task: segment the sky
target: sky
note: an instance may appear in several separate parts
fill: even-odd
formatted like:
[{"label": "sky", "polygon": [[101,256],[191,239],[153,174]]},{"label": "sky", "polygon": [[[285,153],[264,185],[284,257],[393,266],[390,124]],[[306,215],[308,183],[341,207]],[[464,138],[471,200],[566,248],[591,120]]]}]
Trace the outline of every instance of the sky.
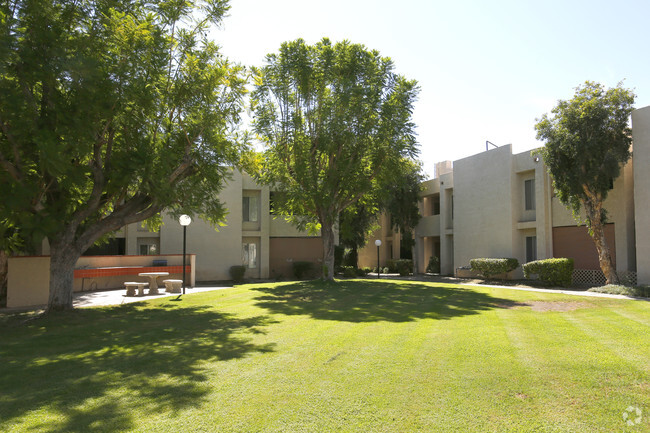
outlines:
[{"label": "sky", "polygon": [[650,3],[646,0],[549,0],[539,1],[517,0],[399,0],[230,0],[231,9],[219,28],[211,34],[229,60],[249,66],[262,66],[266,54],[278,52],[282,42],[303,38],[311,45],[326,36],[334,42],[345,40],[362,44],[394,60],[396,73],[419,82],[420,92],[414,108],[413,119],[416,125],[424,170],[428,177],[433,177],[435,162],[460,159],[485,151],[487,141],[499,145],[512,144],[514,154],[544,145],[536,137],[534,126],[538,118],[552,110],[558,100],[570,99],[578,86],[589,80],[614,88],[620,81],[637,95],[635,107],[639,108],[650,105]]}]

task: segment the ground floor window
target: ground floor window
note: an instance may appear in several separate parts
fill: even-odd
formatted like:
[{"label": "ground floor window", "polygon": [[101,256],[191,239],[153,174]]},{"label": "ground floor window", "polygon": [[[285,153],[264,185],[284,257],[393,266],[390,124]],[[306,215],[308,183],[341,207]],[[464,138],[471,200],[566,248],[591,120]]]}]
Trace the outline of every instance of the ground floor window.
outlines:
[{"label": "ground floor window", "polygon": [[257,248],[255,243],[243,243],[242,257],[243,265],[249,268],[257,268],[257,254],[256,250]]},{"label": "ground floor window", "polygon": [[526,238],[526,262],[529,262],[537,260],[537,247],[536,236],[529,236],[527,237]]}]

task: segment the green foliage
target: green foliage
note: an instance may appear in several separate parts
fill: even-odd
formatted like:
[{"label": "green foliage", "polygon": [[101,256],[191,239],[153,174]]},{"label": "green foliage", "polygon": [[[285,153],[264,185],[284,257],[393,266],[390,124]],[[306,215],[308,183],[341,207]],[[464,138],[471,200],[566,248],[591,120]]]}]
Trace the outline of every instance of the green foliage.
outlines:
[{"label": "green foliage", "polygon": [[343,264],[343,260],[345,252],[345,247],[344,247],[340,245],[336,245],[334,251],[334,263],[335,269],[339,269],[342,264]]},{"label": "green foliage", "polygon": [[435,256],[431,256],[428,263],[426,270],[427,273],[440,273],[440,261],[439,257]]},{"label": "green foliage", "polygon": [[230,273],[231,278],[235,284],[239,284],[239,283],[243,282],[246,269],[246,267],[242,265],[234,265],[236,266],[231,266],[229,271]]},{"label": "green foliage", "polygon": [[570,286],[572,282],[572,276],[574,268],[574,261],[570,258],[553,258],[529,262],[522,265],[525,278],[531,278],[532,275],[537,275],[538,279],[551,285],[566,287]]},{"label": "green foliage", "polygon": [[274,185],[281,193],[281,199],[274,203],[274,210],[287,217],[300,227],[306,227],[308,223],[320,225],[324,243],[323,259],[329,270],[328,279],[332,279],[334,267],[332,227],[346,208],[373,196],[394,178],[404,158],[414,158],[418,152],[411,115],[418,88],[415,82],[394,73],[393,61],[360,45],[345,41],[333,44],[326,38],[314,45],[308,45],[301,39],[283,43],[278,53],[267,55],[265,67],[254,68],[255,89],[251,97],[254,114],[254,129],[266,146],[264,166],[259,176],[262,182]]},{"label": "green foliage", "polygon": [[612,294],[628,296],[633,297],[641,297],[650,298],[650,287],[644,286],[636,287],[632,287],[620,285],[604,285],[606,286],[596,287],[591,288],[587,291],[591,292]]},{"label": "green foliage", "polygon": [[353,266],[343,266],[342,265],[341,270],[343,274],[343,277],[348,278],[354,278],[358,276],[357,272],[357,268]]},{"label": "green foliage", "polygon": [[485,278],[489,279],[499,274],[504,274],[514,270],[519,266],[518,260],[514,258],[476,258],[470,260],[470,265],[472,270],[481,274]]},{"label": "green foliage", "polygon": [[51,277],[51,288],[71,293],[72,260],[104,235],[130,223],[147,219],[159,223],[158,213],[167,208],[175,217],[182,213],[197,214],[216,224],[226,215],[217,195],[241,152],[234,126],[240,121],[246,82],[244,68],[229,63],[219,52],[217,45],[206,38],[211,25],[218,24],[228,9],[227,1],[144,2],[128,0],[80,2],[48,0],[17,0],[1,6],[0,123],[0,219],[8,218],[26,240],[49,238],[53,262],[65,269]]},{"label": "green foliage", "polygon": [[539,151],[553,180],[553,186],[560,201],[571,209],[576,220],[581,223],[580,209],[585,210],[585,221],[598,253],[600,265],[608,283],[618,283],[618,279],[603,229],[608,215],[603,204],[614,181],[619,177],[622,166],[630,159],[632,139],[629,118],[632,111],[635,95],[631,90],[623,89],[621,82],[614,88],[606,90],[602,85],[587,81],[582,87],[578,87],[573,98],[567,101],[560,101],[552,111],[553,117],[544,114],[536,125],[537,138],[545,142],[545,146]]},{"label": "green foliage", "polygon": [[[630,158],[632,141],[629,117],[632,111],[635,95],[631,90],[624,89],[620,82],[616,88],[606,89],[600,84],[588,81],[582,86],[576,88],[576,92],[572,100],[560,101],[552,111],[552,118],[545,113],[535,126],[537,133],[537,138],[545,142],[545,146],[539,150],[553,180],[554,189],[560,201],[574,211],[574,215],[578,218],[581,206],[596,199],[601,203],[605,200],[613,180],[619,176],[622,165]],[[588,214],[586,223],[591,227],[592,222]]]},{"label": "green foliage", "polygon": [[399,171],[392,182],[385,187],[386,199],[384,208],[390,216],[391,225],[394,230],[398,230],[403,235],[402,240],[402,247],[410,251],[414,244],[414,240],[411,232],[417,225],[421,218],[421,214],[419,210],[419,194],[422,188],[421,184],[424,179],[420,163],[404,158],[401,162]]},{"label": "green foliage", "polygon": [[314,268],[314,263],[307,261],[295,261],[292,266],[293,272],[294,277],[299,280],[306,278],[309,274],[313,272]]},{"label": "green foliage", "polygon": [[413,269],[413,261],[410,259],[396,259],[394,260],[388,260],[387,263],[388,273],[398,273],[402,276],[406,276],[410,274]]}]

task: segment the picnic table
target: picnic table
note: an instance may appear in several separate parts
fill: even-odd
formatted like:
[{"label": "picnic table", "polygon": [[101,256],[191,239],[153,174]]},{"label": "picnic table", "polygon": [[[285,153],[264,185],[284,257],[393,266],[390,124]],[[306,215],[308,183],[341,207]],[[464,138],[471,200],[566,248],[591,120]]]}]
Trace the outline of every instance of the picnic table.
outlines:
[{"label": "picnic table", "polygon": [[157,278],[167,276],[170,274],[167,272],[143,272],[138,274],[139,276],[146,277],[150,278],[149,295],[154,295],[159,294],[158,289],[158,285]]}]

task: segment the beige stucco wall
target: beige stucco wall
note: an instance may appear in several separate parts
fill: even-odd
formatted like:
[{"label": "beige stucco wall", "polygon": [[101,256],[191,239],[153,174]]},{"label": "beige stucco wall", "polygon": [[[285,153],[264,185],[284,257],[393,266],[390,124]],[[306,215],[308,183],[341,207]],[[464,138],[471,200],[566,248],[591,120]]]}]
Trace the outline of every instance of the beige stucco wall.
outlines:
[{"label": "beige stucco wall", "polygon": [[41,257],[12,257],[8,258],[7,303],[8,308],[42,305],[47,304],[49,295],[49,276],[50,256],[43,256]]},{"label": "beige stucco wall", "polygon": [[466,158],[454,162],[454,219],[453,223],[454,243],[454,262],[456,266],[468,265],[471,258],[481,257],[511,257],[513,248],[514,212],[511,198],[513,194],[512,187],[512,164],[511,146],[507,145]]},{"label": "beige stucco wall", "polygon": [[635,110],[632,114],[632,122],[634,146],[633,152],[634,180],[634,187],[635,229],[637,276],[639,284],[650,284],[650,213],[647,208],[650,200],[650,106]]}]

